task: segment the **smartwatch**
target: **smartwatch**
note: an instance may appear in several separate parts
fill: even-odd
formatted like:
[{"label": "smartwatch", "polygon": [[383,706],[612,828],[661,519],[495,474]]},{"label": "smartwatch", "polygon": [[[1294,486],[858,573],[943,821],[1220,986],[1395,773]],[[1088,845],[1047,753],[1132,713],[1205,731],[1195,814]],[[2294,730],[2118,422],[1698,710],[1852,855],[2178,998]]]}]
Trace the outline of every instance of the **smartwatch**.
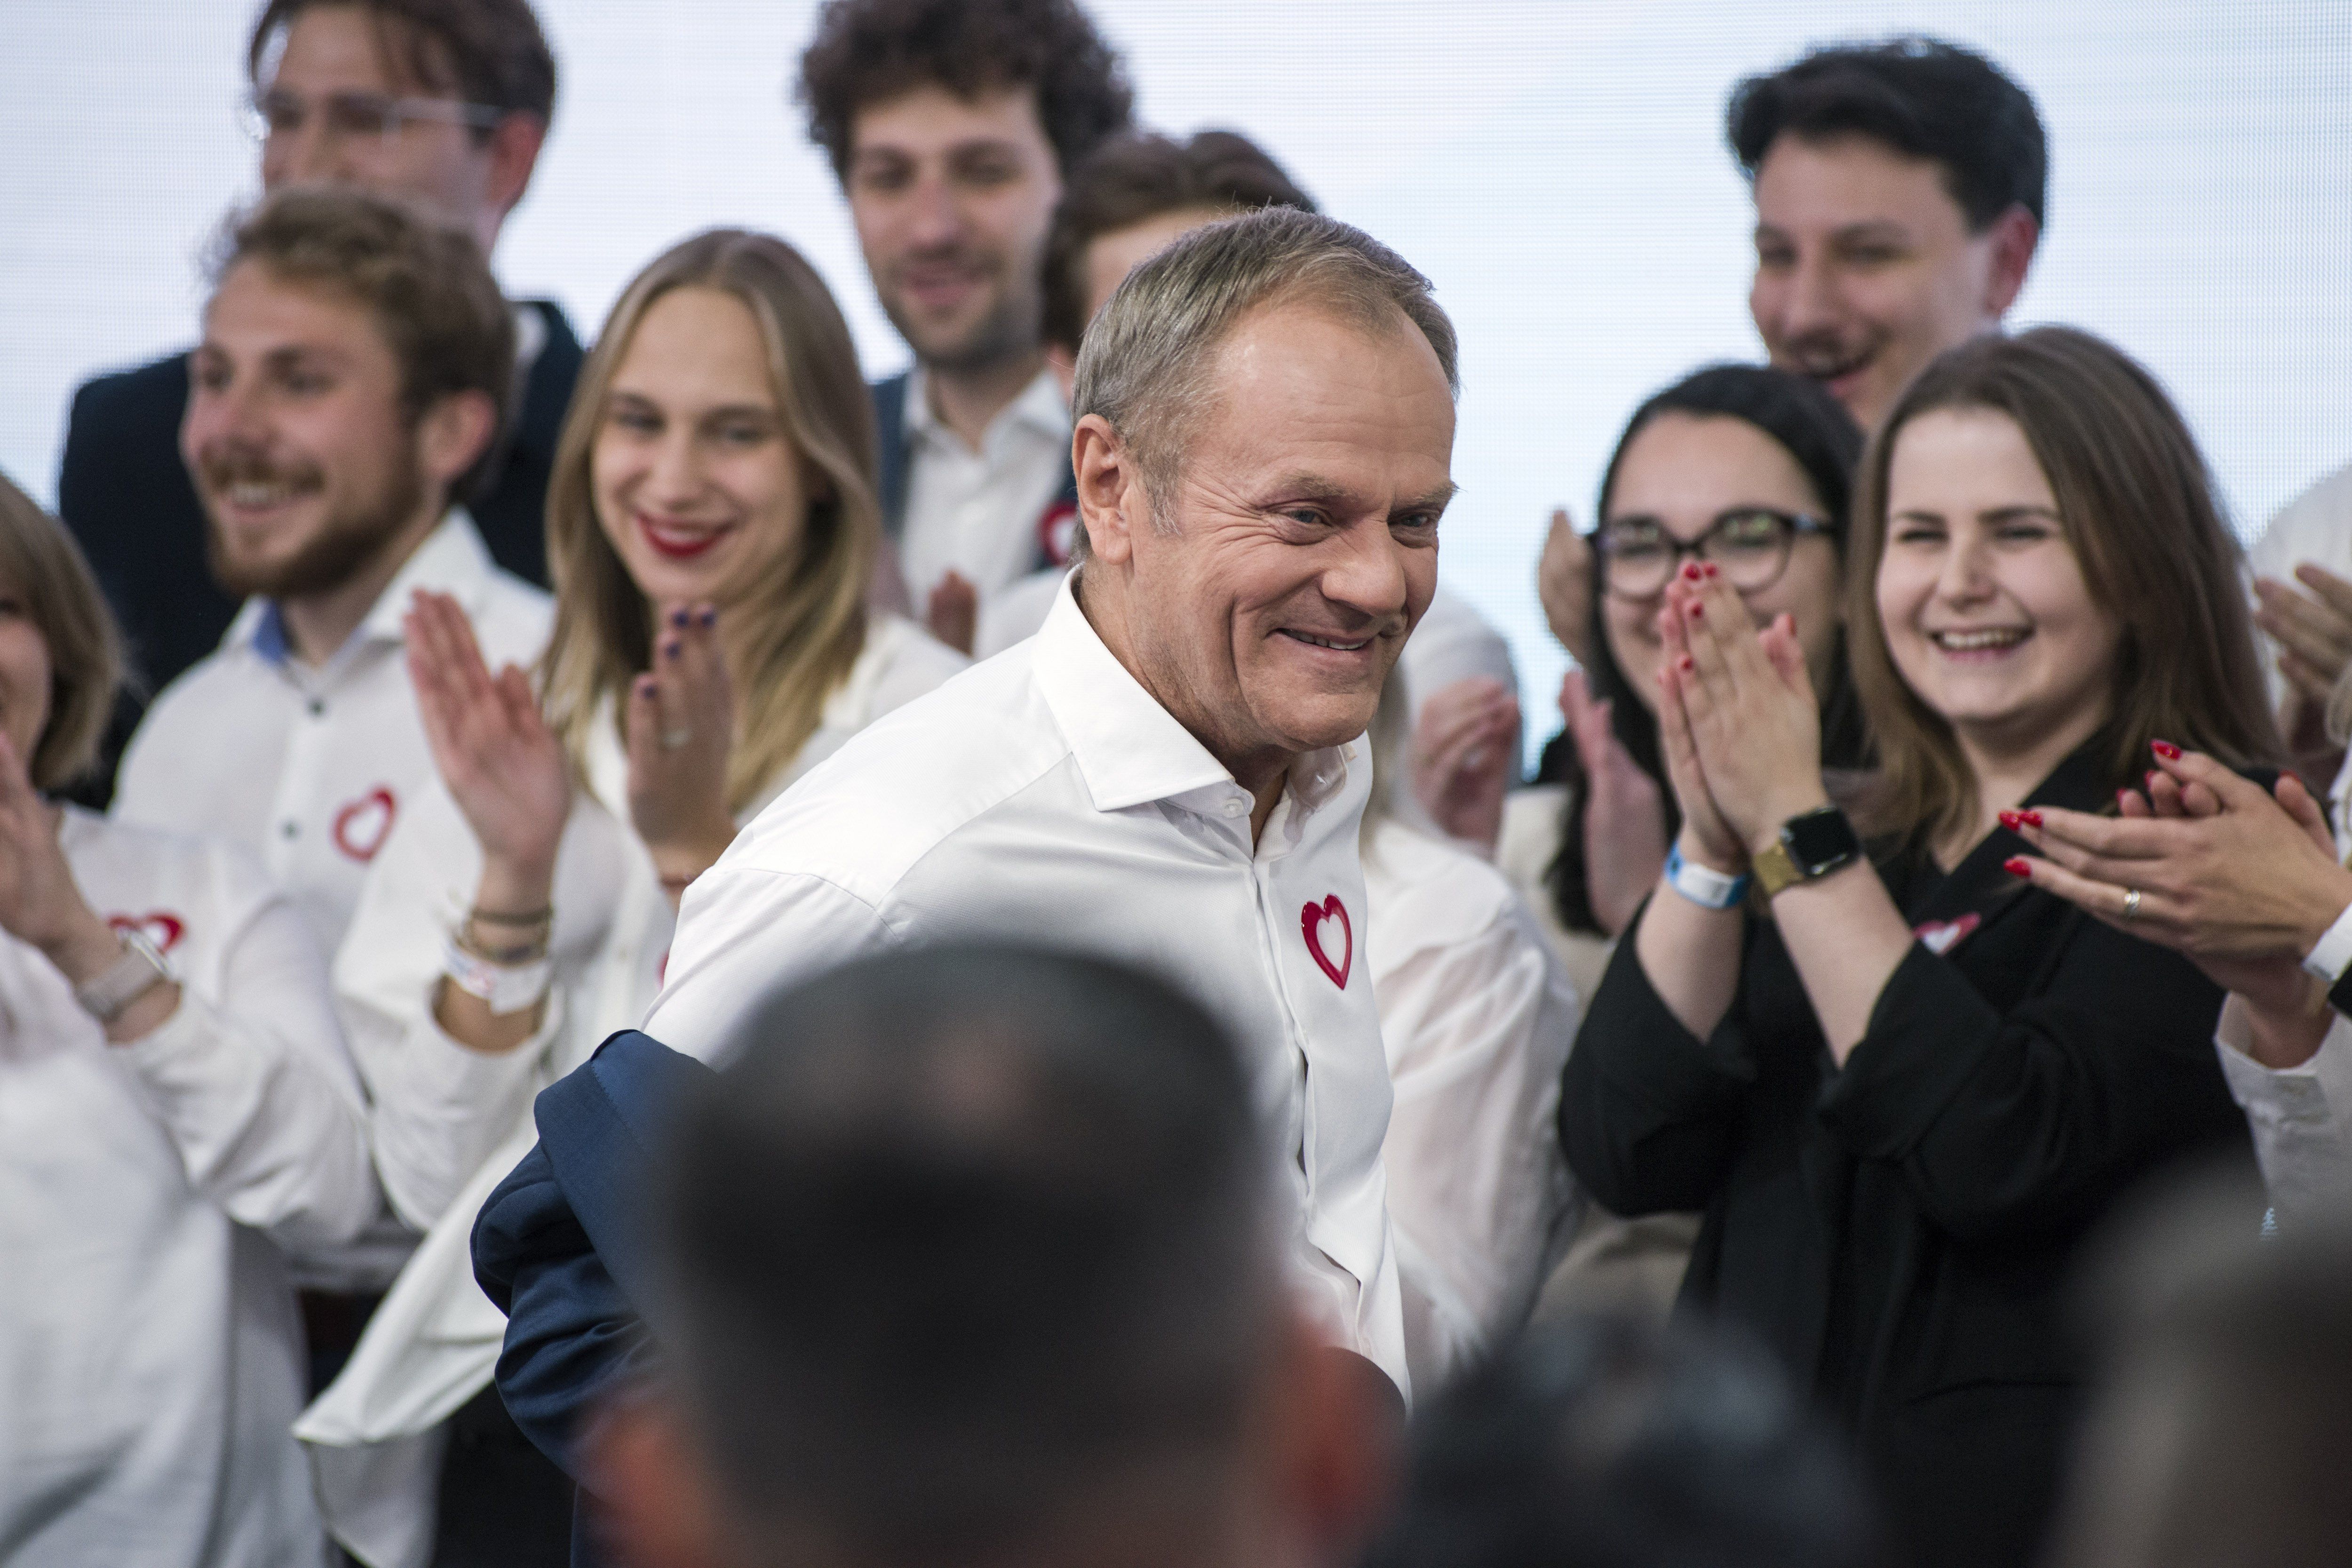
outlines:
[{"label": "smartwatch", "polygon": [[1751,857],[1751,873],[1768,899],[1801,882],[1820,879],[1862,857],[1862,845],[1845,814],[1832,805],[1793,816],[1783,824],[1777,841]]}]

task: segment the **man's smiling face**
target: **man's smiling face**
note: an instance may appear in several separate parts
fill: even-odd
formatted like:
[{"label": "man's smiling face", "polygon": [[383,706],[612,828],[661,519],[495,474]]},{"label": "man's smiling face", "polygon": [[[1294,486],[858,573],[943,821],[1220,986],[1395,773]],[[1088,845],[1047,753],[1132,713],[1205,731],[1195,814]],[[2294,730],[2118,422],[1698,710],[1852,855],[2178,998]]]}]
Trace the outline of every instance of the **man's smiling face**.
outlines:
[{"label": "man's smiling face", "polygon": [[1173,482],[1153,525],[1129,529],[1125,637],[1139,678],[1166,708],[1244,782],[1303,752],[1346,742],[1365,731],[1405,638],[1427,607],[1436,584],[1438,521],[1452,493],[1453,396],[1436,353],[1400,310],[1391,323],[1370,329],[1309,299],[1275,300],[1249,310],[1213,352],[1209,401],[1190,422]]}]

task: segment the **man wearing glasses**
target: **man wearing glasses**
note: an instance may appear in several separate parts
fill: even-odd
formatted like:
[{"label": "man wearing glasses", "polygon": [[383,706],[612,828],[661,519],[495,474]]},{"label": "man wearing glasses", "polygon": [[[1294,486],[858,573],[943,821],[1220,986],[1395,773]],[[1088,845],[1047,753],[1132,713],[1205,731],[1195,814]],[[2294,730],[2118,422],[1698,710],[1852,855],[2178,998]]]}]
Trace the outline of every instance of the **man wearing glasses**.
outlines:
[{"label": "man wearing glasses", "polygon": [[[487,254],[527,186],[552,113],[556,67],[528,0],[269,0],[254,26],[248,54],[252,89],[242,112],[258,145],[264,191],[300,182],[336,182],[407,199],[472,234]],[[216,585],[205,555],[205,520],[178,448],[189,392],[189,354],[183,353],[134,370],[98,377],[81,386],[73,401],[58,489],[60,511],[87,554],[130,637],[135,660],[152,692],[217,647],[238,605]],[[517,304],[519,394],[510,426],[469,508],[497,563],[533,583],[545,584],[542,503],[558,434],[583,351],[558,306],[540,300]],[[138,712],[127,703],[110,739],[102,792]]]}]

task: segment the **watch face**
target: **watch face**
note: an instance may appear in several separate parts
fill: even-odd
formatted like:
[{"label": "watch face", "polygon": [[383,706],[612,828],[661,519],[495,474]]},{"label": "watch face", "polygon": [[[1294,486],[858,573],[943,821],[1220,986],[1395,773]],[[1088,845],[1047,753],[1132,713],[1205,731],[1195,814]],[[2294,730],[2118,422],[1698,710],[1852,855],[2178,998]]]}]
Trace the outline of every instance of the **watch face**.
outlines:
[{"label": "watch face", "polygon": [[1832,806],[1790,819],[1783,827],[1782,837],[1791,858],[1808,878],[1815,877],[1861,854],[1860,841],[1843,813]]}]

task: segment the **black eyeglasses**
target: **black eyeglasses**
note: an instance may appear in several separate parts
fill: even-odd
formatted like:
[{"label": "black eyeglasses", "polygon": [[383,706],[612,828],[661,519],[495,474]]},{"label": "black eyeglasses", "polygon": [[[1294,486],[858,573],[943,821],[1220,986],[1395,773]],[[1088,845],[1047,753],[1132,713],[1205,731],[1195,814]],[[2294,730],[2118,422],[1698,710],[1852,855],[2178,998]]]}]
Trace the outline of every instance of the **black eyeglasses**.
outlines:
[{"label": "black eyeglasses", "polygon": [[1662,594],[1682,560],[1696,558],[1714,565],[1735,590],[1753,593],[1770,586],[1784,573],[1798,536],[1828,532],[1829,523],[1820,517],[1759,507],[1739,507],[1720,513],[1697,539],[1686,542],[1673,536],[1656,518],[1633,516],[1605,521],[1594,535],[1605,591],[1624,598],[1647,599]]}]

